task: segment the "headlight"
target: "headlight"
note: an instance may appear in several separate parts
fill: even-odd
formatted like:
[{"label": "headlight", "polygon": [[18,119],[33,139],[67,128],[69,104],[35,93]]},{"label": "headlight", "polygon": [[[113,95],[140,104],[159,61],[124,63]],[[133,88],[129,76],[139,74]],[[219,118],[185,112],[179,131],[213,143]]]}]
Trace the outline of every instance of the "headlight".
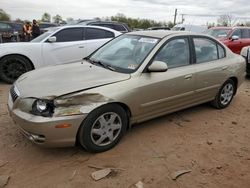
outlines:
[{"label": "headlight", "polygon": [[32,112],[34,115],[38,115],[46,117],[51,117],[53,115],[54,111],[54,105],[53,101],[47,100],[38,99],[36,100],[35,100],[32,106]]}]

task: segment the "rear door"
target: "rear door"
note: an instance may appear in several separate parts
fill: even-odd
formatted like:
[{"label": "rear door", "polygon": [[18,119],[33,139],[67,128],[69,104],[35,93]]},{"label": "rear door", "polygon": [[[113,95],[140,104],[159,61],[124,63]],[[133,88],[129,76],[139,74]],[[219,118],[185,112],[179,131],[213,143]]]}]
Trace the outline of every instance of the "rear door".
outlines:
[{"label": "rear door", "polygon": [[85,30],[85,35],[84,40],[85,38],[84,46],[85,46],[84,50],[85,54],[83,55],[87,56],[89,55],[104,44],[116,36],[115,35],[113,32],[107,30],[96,28],[86,27]]},{"label": "rear door", "polygon": [[44,42],[42,48],[42,53],[45,65],[46,64],[60,64],[76,62],[80,61],[85,57],[84,52],[85,48],[84,37],[84,32],[83,27],[78,27],[80,28],[66,28],[59,31],[53,35],[57,38],[56,42],[50,43],[52,42]]},{"label": "rear door", "polygon": [[209,38],[205,37],[198,36],[200,37],[193,37],[194,51],[195,55],[196,63],[194,67],[196,71],[195,76],[195,92],[196,100],[201,103],[201,102],[205,102],[214,98],[219,89],[221,85],[225,80],[227,76],[227,70],[229,67],[228,62],[223,60],[226,56],[224,47],[222,46],[214,40]]}]

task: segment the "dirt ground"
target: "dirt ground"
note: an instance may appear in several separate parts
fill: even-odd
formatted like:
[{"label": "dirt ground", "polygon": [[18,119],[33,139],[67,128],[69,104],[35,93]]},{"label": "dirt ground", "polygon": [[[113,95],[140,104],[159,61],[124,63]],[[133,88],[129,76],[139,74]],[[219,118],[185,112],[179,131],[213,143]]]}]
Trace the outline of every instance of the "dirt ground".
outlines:
[{"label": "dirt ground", "polygon": [[[123,138],[121,142],[113,149],[107,152],[96,154],[92,154],[82,150],[80,147],[60,149],[48,149],[40,148],[32,144],[19,133],[17,128],[9,117],[6,104],[8,91],[10,86],[0,82],[0,175],[8,175],[10,178],[6,188],[22,188],[45,187],[66,188],[71,187],[94,188],[98,187],[109,188],[116,188],[120,187],[129,188],[139,181],[143,182],[145,188],[197,188],[250,188],[250,79],[246,80],[239,90],[237,95],[231,105],[227,108],[223,110],[215,110],[207,104],[202,105],[169,115],[134,126]],[[118,168],[107,177],[98,181],[94,181],[90,176],[96,169],[90,168],[89,165]],[[171,180],[171,173],[180,170],[191,170],[191,172],[181,176],[176,180]]]}]

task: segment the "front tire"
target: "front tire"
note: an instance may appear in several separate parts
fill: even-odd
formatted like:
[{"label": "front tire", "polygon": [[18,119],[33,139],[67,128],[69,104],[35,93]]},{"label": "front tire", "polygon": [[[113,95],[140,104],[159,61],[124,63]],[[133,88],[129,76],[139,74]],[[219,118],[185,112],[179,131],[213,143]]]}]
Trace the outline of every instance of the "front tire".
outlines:
[{"label": "front tire", "polygon": [[26,72],[27,72],[33,69],[33,67],[29,60],[26,58],[22,56],[18,55],[10,55],[5,57],[0,60],[0,78],[4,81],[11,84],[20,76]]},{"label": "front tire", "polygon": [[231,102],[234,96],[236,89],[237,89],[236,86],[235,82],[231,79],[228,79],[222,86],[219,91],[215,98],[212,102],[212,104],[215,108],[220,109],[226,108]]},{"label": "front tire", "polygon": [[78,140],[81,145],[89,151],[97,153],[106,151],[114,147],[120,140],[124,134],[126,130],[128,124],[128,120],[127,115],[124,109],[120,106],[116,104],[107,104],[96,109],[89,114],[84,121],[81,126],[78,133]]}]

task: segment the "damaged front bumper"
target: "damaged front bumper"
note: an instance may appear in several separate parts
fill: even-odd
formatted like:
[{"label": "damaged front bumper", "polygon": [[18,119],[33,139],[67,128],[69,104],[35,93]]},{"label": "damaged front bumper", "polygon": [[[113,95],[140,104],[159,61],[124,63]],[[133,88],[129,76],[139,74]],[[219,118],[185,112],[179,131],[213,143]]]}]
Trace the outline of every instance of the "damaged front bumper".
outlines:
[{"label": "damaged front bumper", "polygon": [[[85,118],[86,118],[87,114],[74,115],[61,117],[46,117],[38,116],[22,111],[18,108],[13,108],[13,103],[11,97],[9,97],[8,106],[9,111],[10,115],[15,123],[19,126],[21,133],[32,142],[41,146],[48,147],[63,147],[74,146],[76,141],[76,137],[78,130],[82,123]],[[67,128],[58,128],[57,129],[58,125],[66,124],[69,125]]]}]

